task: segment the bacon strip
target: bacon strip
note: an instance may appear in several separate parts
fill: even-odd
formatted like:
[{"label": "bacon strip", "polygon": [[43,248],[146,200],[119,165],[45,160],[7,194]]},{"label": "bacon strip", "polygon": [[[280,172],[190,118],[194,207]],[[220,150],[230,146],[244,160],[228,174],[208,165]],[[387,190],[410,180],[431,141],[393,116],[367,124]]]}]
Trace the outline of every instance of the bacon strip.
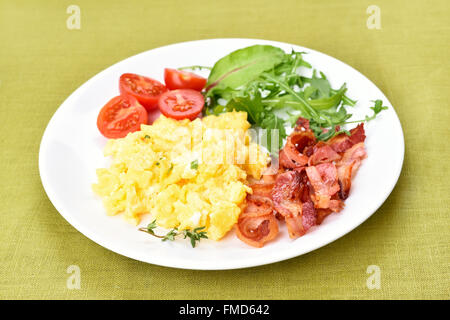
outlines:
[{"label": "bacon strip", "polygon": [[279,175],[278,174],[272,193],[272,197],[274,205],[275,210],[279,213],[284,217],[292,215],[294,216],[298,215],[301,210],[301,203],[299,199],[299,194],[301,179],[300,173],[296,171],[288,171]]},{"label": "bacon strip", "polygon": [[361,123],[356,127],[351,130],[350,131],[350,140],[353,142],[351,143],[355,144],[366,141],[365,140],[366,136],[365,137],[364,123]]},{"label": "bacon strip", "polygon": [[309,188],[306,179],[306,174],[296,171],[289,171],[278,175],[272,193],[272,197],[276,211],[285,219],[290,238],[296,238],[304,235],[307,231],[309,229],[316,224],[316,216],[314,206],[309,197]]},{"label": "bacon strip", "polygon": [[274,239],[278,233],[278,224],[274,214],[274,209],[271,197],[271,191],[274,185],[272,178],[263,178],[260,182],[250,185],[254,193],[247,195],[247,205],[239,217],[236,230],[237,236],[244,242],[255,247],[261,247],[266,243]]},{"label": "bacon strip", "polygon": [[280,164],[285,167],[293,169],[294,168],[303,166],[308,163],[308,157],[302,153],[305,148],[314,145],[316,141],[314,134],[311,130],[301,131],[295,131],[287,138],[286,144],[280,152]]},{"label": "bacon strip", "polygon": [[339,196],[343,201],[348,197],[351,186],[351,179],[356,173],[360,165],[362,160],[367,156],[365,149],[364,143],[360,143],[356,144],[345,152],[341,160],[336,164],[339,183],[340,187]]},{"label": "bacon strip", "polygon": [[309,201],[302,204],[301,213],[300,215],[292,215],[285,217],[286,224],[290,238],[294,239],[304,235],[312,226],[316,225],[317,221],[317,217],[313,203]]},{"label": "bacon strip", "polygon": [[273,203],[271,199],[266,197],[252,195],[248,195],[247,200],[247,205],[244,211],[241,213],[240,218],[247,217],[255,217],[268,215],[273,214]]},{"label": "bacon strip", "polygon": [[332,213],[332,210],[330,209],[316,209],[317,215],[317,220],[316,220],[318,225],[320,225],[327,216]]},{"label": "bacon strip", "polygon": [[341,159],[341,156],[336,152],[328,145],[324,145],[324,146],[317,148],[317,149],[310,157],[308,163],[309,166],[312,166],[323,163],[336,161]]},{"label": "bacon strip", "polygon": [[254,183],[249,186],[251,187],[253,191],[253,195],[258,196],[266,197],[270,198],[271,197],[271,193],[274,185],[274,183]]},{"label": "bacon strip", "polygon": [[[309,180],[314,190],[313,200],[316,208],[330,208],[331,195],[332,196],[341,189],[340,188],[338,181],[337,171],[335,165],[331,163],[324,163],[316,166],[306,167],[306,172]],[[338,209],[338,206],[334,205],[334,209]]]},{"label": "bacon strip", "polygon": [[307,119],[299,118],[296,127],[293,132],[288,138],[286,144],[279,154],[280,169],[276,175],[274,172],[251,184],[253,193],[247,196],[246,206],[238,220],[236,232],[240,239],[250,245],[260,247],[277,236],[278,232],[277,219],[285,221],[290,237],[294,239],[304,235],[313,226],[321,224],[326,217],[333,212],[340,212],[344,206],[344,200],[348,197],[352,179],[366,155],[364,144],[365,136],[364,125],[360,124],[350,131],[350,135],[340,134],[326,142],[317,141]]},{"label": "bacon strip", "polygon": [[356,127],[350,130],[350,136],[344,133],[337,135],[326,142],[333,150],[339,153],[344,152],[350,148],[357,143],[364,142],[366,137],[363,122]]},{"label": "bacon strip", "polygon": [[245,216],[246,217],[239,218],[236,230],[237,236],[244,242],[252,246],[260,248],[267,242],[273,240],[277,236],[278,232],[278,224],[276,219],[273,214],[251,217]]},{"label": "bacon strip", "polygon": [[309,120],[301,117],[299,117],[296,122],[297,125],[294,130],[299,131],[310,130]]}]

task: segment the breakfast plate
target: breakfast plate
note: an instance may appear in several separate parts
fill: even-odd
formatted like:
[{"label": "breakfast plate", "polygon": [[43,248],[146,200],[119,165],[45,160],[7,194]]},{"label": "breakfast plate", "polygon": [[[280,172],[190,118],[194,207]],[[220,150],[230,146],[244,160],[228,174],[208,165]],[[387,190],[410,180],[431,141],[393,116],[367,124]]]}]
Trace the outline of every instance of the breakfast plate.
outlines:
[{"label": "breakfast plate", "polygon": [[[121,255],[152,264],[185,269],[218,270],[252,267],[280,261],[298,256],[319,248],[345,235],[369,218],[385,201],[395,186],[402,168],[404,153],[404,143],[401,125],[393,107],[381,91],[369,80],[355,69],[336,59],[319,52],[299,46],[280,42],[251,39],[212,39],[179,43],[147,51],[124,60],[95,75],[69,96],[57,110],[47,126],[41,142],[39,157],[39,167],[42,183],[49,198],[57,210],[70,224],[87,237],[102,246]],[[347,95],[358,101],[352,110],[352,119],[361,119],[367,114],[372,100],[381,99],[387,108],[376,119],[365,124],[366,136],[365,144],[368,157],[364,161],[352,183],[352,191],[347,199],[343,210],[327,217],[320,226],[314,227],[302,237],[294,240],[290,239],[283,224],[276,240],[256,249],[240,241],[231,230],[221,241],[203,240],[194,248],[186,241],[163,242],[142,232],[137,232],[138,227],[128,223],[119,215],[113,217],[106,215],[102,202],[92,191],[92,184],[96,182],[96,169],[108,166],[110,160],[104,157],[103,152],[107,139],[100,134],[97,128],[97,116],[100,110],[110,98],[119,94],[117,79],[124,73],[142,74],[163,82],[163,67],[176,68],[195,65],[212,66],[217,60],[235,50],[257,44],[275,46],[287,52],[293,50],[303,52],[312,66],[324,71],[331,85],[335,87],[345,82],[348,88]],[[147,216],[138,226],[143,227],[151,221]]]}]

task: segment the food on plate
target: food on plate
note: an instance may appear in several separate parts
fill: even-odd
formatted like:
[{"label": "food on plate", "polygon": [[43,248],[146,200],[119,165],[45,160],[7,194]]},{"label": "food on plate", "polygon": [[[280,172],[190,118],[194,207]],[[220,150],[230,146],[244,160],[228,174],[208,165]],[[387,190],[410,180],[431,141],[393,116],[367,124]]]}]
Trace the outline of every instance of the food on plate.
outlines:
[{"label": "food on plate", "polygon": [[122,74],[119,80],[119,90],[122,95],[130,95],[136,98],[142,106],[144,106],[147,110],[151,110],[157,108],[158,100],[161,94],[167,91],[167,89],[165,85],[158,81],[144,76],[131,73]]},{"label": "food on plate", "polygon": [[[304,235],[311,228],[322,223],[329,214],[341,211],[350,192],[352,180],[366,155],[364,124],[376,118],[379,113],[386,109],[381,100],[375,100],[371,109],[373,113],[359,120],[352,120],[351,110],[358,103],[348,97],[345,83],[338,88],[333,88],[324,73],[313,68],[303,57],[305,53],[292,51],[288,53],[279,48],[266,45],[255,45],[235,51],[218,60],[212,68],[197,66],[164,70],[165,85],[148,77],[129,73],[123,74],[119,79],[120,96],[114,98],[99,112],[98,128],[105,137],[110,138],[104,150],[106,156],[112,157],[111,167],[97,170],[98,183],[93,186],[94,192],[101,196],[107,212],[112,215],[123,213],[125,218],[137,225],[144,214],[150,214],[154,220],[147,227],[138,229],[166,241],[179,237],[190,238],[193,247],[202,238],[220,239],[234,227],[238,238],[254,247],[261,247],[277,238],[280,221],[285,223],[290,237],[294,239]],[[208,79],[179,69],[210,69]],[[269,153],[280,168],[267,170]],[[156,232],[157,226],[172,229],[164,236]],[[349,131],[348,125],[358,124]]]},{"label": "food on plate", "polygon": [[278,234],[278,223],[275,217],[273,203],[271,196],[274,180],[272,175],[266,175],[259,181],[251,183],[252,193],[247,196],[246,206],[239,218],[236,228],[236,233],[239,239],[248,244],[255,247],[261,247],[266,243],[276,238]]},{"label": "food on plate", "polygon": [[247,112],[249,116],[249,122],[253,125],[269,131],[276,130],[278,137],[278,144],[273,145],[269,139],[266,146],[273,155],[277,155],[288,135],[287,127],[293,127],[299,116],[308,119],[312,133],[319,140],[325,141],[345,131],[345,125],[374,119],[378,113],[387,108],[382,106],[382,102],[378,100],[373,108],[374,114],[358,121],[348,121],[351,116],[349,107],[354,107],[357,103],[346,96],[347,89],[344,82],[339,89],[333,89],[325,74],[312,69],[311,65],[302,58],[306,53],[292,51],[288,54],[276,47],[264,45],[256,45],[234,51],[217,62],[212,69],[207,82],[205,94],[209,102],[204,110],[206,114],[218,114],[234,110]]},{"label": "food on plate", "polygon": [[[140,222],[142,216],[149,213],[160,227],[182,230],[204,227],[209,239],[219,240],[236,224],[247,196],[251,189],[247,184],[247,176],[258,180],[268,164],[268,156],[256,143],[252,142],[247,131],[250,126],[245,112],[231,112],[216,116],[209,116],[191,121],[187,119],[179,121],[162,116],[151,125],[142,125],[141,130],[127,135],[125,138],[108,140],[103,154],[112,158],[110,167],[97,170],[98,181],[93,187],[94,192],[100,196],[108,214],[113,215],[122,213],[126,219],[136,224]],[[250,163],[249,156],[256,155],[254,163]],[[230,158],[231,153],[236,155]]]},{"label": "food on plate", "polygon": [[[294,132],[288,137],[288,141],[279,154],[288,154],[284,158],[280,158],[281,173],[277,175],[272,194],[275,209],[285,221],[291,238],[296,238],[305,234],[312,226],[320,224],[326,216],[333,212],[340,212],[344,206],[344,200],[348,197],[352,178],[355,174],[366,154],[364,145],[365,135],[363,123],[350,131],[350,135],[343,133],[338,134],[332,139],[326,142],[316,140],[311,133],[308,120],[300,118]],[[303,143],[295,144],[295,151],[287,153],[284,152],[286,148],[292,149],[291,143],[294,139]],[[307,158],[297,162],[298,156],[293,158],[294,152]]]},{"label": "food on plate", "polygon": [[237,225],[236,233],[241,240],[254,247],[262,247],[265,243],[274,239],[278,233],[278,223],[276,217],[280,220],[284,220],[287,227],[289,236],[294,239],[304,235],[310,228],[321,223],[331,212],[340,212],[344,206],[344,200],[348,197],[352,179],[366,155],[364,144],[365,136],[364,125],[360,124],[350,131],[350,136],[343,132],[326,142],[317,140],[310,128],[309,121],[300,117],[293,132],[288,136],[286,144],[280,151],[279,162],[280,166],[279,170],[271,175],[266,175],[260,180],[249,184],[253,192],[247,195],[247,206],[240,216]]},{"label": "food on plate", "polygon": [[179,120],[184,119],[188,119],[192,120],[196,118],[201,112],[205,103],[203,95],[197,91],[190,89],[178,89],[176,90],[168,91],[161,95],[158,102],[158,106],[162,114],[168,117]]},{"label": "food on plate", "polygon": [[97,119],[97,126],[99,130],[105,137],[114,139],[125,137],[128,133],[140,130],[140,126],[143,124],[147,124],[147,113],[144,107],[140,105],[136,99],[132,96],[124,96],[120,95],[111,99],[101,110]]},{"label": "food on plate", "polygon": [[165,84],[170,90],[181,89],[192,89],[197,91],[201,91],[205,86],[207,79],[190,72],[185,71],[181,70],[166,68],[164,71],[164,78]]}]

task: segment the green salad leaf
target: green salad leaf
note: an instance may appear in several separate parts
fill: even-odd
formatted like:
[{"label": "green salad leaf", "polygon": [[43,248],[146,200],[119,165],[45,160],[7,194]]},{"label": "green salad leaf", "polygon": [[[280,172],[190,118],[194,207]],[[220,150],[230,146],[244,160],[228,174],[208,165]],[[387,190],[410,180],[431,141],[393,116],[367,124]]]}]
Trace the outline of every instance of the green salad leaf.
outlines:
[{"label": "green salad leaf", "polygon": [[[319,140],[327,140],[339,133],[348,133],[347,129],[340,127],[352,123],[372,120],[383,110],[387,108],[382,105],[382,100],[376,100],[373,109],[374,114],[358,121],[346,121],[353,116],[346,108],[355,106],[356,102],[345,95],[347,90],[345,83],[338,89],[333,88],[323,72],[313,71],[310,64],[303,59],[303,53],[294,51],[287,53],[278,48],[265,45],[255,45],[232,52],[217,62],[212,69],[209,77],[206,91],[207,105],[204,111],[207,115],[212,114],[216,115],[234,110],[247,112],[249,122],[256,128],[267,129],[267,139],[265,147],[270,151],[272,155],[277,155],[283,141],[287,137],[285,126],[294,126],[299,116],[309,119],[311,128]],[[272,148],[273,129],[278,133],[278,147]],[[306,69],[312,69],[312,76],[307,76]]]},{"label": "green salad leaf", "polygon": [[285,54],[283,50],[272,46],[264,45],[257,45],[237,50],[228,55],[216,62],[208,78],[207,86],[210,95],[216,90],[227,88],[235,89],[246,84],[257,77],[262,72],[272,68],[283,60]]},{"label": "green salad leaf", "polygon": [[378,114],[383,110],[389,109],[386,106],[382,106],[383,103],[382,100],[375,100],[374,102],[374,106],[370,108],[374,111],[374,114],[371,116],[370,117],[368,116],[365,117],[365,121],[369,121],[375,119]]}]

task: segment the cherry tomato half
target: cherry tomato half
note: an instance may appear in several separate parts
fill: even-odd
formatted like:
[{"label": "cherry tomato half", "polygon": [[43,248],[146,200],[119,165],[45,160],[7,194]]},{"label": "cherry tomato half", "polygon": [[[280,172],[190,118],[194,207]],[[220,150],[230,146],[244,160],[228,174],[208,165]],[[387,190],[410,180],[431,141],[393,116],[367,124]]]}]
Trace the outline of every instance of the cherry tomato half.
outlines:
[{"label": "cherry tomato half", "polygon": [[204,104],[204,99],[203,95],[199,92],[191,89],[179,89],[166,92],[159,97],[158,105],[161,112],[166,116],[177,120],[184,119],[188,119],[193,120],[202,111]]},{"label": "cherry tomato half", "polygon": [[206,85],[207,79],[190,72],[182,71],[174,69],[170,69],[166,68],[164,72],[164,80],[167,87],[172,90],[179,89],[192,89],[197,91],[201,91],[204,87]]},{"label": "cherry tomato half", "polygon": [[121,94],[124,95],[124,94],[131,95],[137,99],[141,105],[145,107],[147,110],[151,110],[157,108],[158,100],[161,94],[167,91],[166,86],[158,81],[147,77],[135,74],[130,73],[126,73],[121,75],[119,82],[119,89]]},{"label": "cherry tomato half", "polygon": [[97,119],[97,126],[100,132],[106,137],[115,139],[125,137],[130,132],[134,132],[140,130],[141,124],[147,124],[147,112],[145,108],[138,103],[137,99],[132,96],[121,95],[113,98],[101,109]]}]

